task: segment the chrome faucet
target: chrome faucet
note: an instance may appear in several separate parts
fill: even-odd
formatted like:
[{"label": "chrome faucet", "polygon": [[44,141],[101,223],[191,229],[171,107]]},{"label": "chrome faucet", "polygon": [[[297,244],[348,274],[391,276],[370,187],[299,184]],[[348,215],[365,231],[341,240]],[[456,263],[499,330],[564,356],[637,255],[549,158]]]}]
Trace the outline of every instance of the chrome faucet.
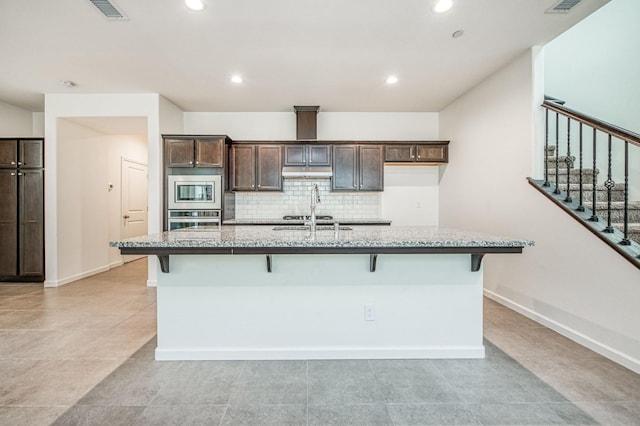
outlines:
[{"label": "chrome faucet", "polygon": [[314,184],[311,189],[311,203],[310,208],[311,212],[310,217],[310,223],[311,231],[314,235],[316,231],[316,205],[321,202],[318,185]]}]

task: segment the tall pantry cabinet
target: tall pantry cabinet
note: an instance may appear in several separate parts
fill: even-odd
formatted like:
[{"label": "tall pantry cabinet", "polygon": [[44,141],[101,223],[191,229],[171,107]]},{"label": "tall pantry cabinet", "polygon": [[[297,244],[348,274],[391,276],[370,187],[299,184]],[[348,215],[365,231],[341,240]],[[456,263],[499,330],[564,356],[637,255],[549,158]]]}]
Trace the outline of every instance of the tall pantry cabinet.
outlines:
[{"label": "tall pantry cabinet", "polygon": [[0,145],[0,235],[0,281],[44,282],[44,181],[43,140],[33,138],[11,139],[0,138]]}]

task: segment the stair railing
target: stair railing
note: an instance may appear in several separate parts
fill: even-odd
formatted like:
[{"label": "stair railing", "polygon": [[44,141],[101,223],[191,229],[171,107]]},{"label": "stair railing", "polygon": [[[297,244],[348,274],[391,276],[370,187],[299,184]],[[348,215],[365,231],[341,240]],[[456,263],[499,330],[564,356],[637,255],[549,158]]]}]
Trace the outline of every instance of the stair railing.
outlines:
[{"label": "stair railing", "polygon": [[[629,146],[636,150],[634,154],[640,158],[640,135],[607,122],[590,116],[564,106],[564,101],[546,96],[542,106],[545,110],[544,167],[544,181],[529,178],[530,183],[633,263],[640,268],[640,236],[631,238],[629,229],[630,189]],[[623,213],[621,229],[616,229],[613,222],[612,206],[613,200],[612,194],[614,189],[620,190],[614,179],[623,179]],[[599,173],[598,164],[606,169],[606,179],[603,183],[606,194],[606,225],[600,223],[598,204],[597,183]],[[585,181],[591,181],[591,203],[585,207]],[[606,139],[606,159],[598,158],[598,154],[602,152],[599,145],[603,145]],[[640,171],[634,178],[636,190],[640,195]],[[585,149],[591,157],[590,169],[585,168]],[[585,140],[591,132],[591,150],[584,148],[590,142]],[[575,158],[571,153],[578,150],[578,163],[576,169]],[[578,200],[574,200],[575,189],[571,186],[577,184]],[[571,131],[577,125],[578,133]],[[577,170],[577,183],[573,176]],[[550,160],[553,164],[553,171],[549,166]],[[616,169],[622,162],[621,170]],[[613,161],[618,160],[621,155],[623,161]],[[560,150],[565,154],[561,157]],[[554,154],[549,157],[551,150]],[[562,161],[564,166],[560,167]]]}]

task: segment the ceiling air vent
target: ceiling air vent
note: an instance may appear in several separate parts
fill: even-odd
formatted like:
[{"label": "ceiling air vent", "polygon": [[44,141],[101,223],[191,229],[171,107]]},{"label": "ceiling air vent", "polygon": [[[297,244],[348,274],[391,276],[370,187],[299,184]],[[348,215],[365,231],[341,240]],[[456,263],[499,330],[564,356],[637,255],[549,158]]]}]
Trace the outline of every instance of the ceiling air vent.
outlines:
[{"label": "ceiling air vent", "polygon": [[107,0],[89,0],[107,19],[112,20],[128,20],[128,18],[122,11],[113,1]]},{"label": "ceiling air vent", "polygon": [[579,4],[582,0],[560,0],[555,3],[555,5],[546,10],[545,13],[569,13],[575,6]]}]

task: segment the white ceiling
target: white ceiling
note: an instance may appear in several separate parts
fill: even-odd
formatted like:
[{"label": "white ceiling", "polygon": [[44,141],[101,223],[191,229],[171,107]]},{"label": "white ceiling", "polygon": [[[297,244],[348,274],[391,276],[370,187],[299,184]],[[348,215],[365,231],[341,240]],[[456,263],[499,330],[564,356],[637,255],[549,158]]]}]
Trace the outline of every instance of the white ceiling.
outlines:
[{"label": "white ceiling", "polygon": [[[204,0],[207,9],[200,13],[187,10],[183,0],[114,0],[130,19],[126,21],[107,21],[88,0],[0,0],[0,100],[33,111],[43,111],[45,93],[160,93],[185,111],[291,111],[293,105],[321,105],[321,111],[438,111],[531,46],[546,43],[609,1],[583,0],[568,14],[544,14],[558,0],[456,0],[453,10],[437,16],[431,9],[436,0]],[[235,72],[244,76],[244,83],[236,86],[228,80]],[[388,74],[396,74],[400,81],[394,86],[384,85]],[[60,80],[73,80],[78,86],[69,89],[61,85]],[[452,32],[462,29],[465,36],[453,39]]]}]

